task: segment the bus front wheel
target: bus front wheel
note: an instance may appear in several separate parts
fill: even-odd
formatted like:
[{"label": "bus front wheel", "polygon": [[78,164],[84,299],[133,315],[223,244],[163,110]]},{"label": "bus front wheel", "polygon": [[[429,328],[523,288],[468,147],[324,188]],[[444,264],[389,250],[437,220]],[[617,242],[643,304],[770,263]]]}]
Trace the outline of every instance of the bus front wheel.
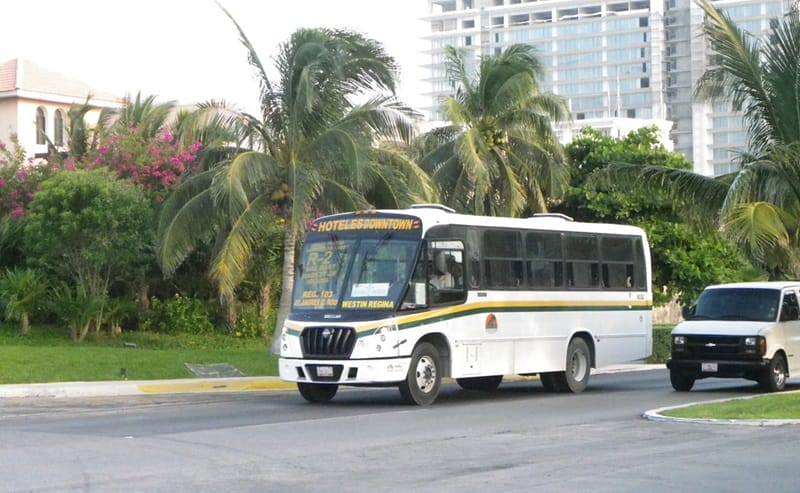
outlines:
[{"label": "bus front wheel", "polygon": [[317,403],[322,403],[330,401],[334,397],[338,389],[338,384],[319,384],[298,382],[297,385],[299,392],[303,398],[310,402]]},{"label": "bus front wheel", "polygon": [[410,366],[406,379],[399,384],[399,390],[404,402],[423,406],[432,404],[438,396],[442,376],[441,359],[437,348],[429,343],[420,343],[412,353]]}]

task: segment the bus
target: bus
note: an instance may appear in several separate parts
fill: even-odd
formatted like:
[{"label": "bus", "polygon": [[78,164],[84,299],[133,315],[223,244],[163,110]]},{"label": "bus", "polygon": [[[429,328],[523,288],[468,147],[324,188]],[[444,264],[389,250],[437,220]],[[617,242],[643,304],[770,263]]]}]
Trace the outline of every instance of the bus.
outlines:
[{"label": "bus", "polygon": [[397,386],[404,402],[427,406],[437,399],[443,378],[453,379],[461,388],[472,390],[495,390],[506,375],[538,376],[546,391],[581,393],[589,382],[591,368],[646,358],[652,352],[652,294],[649,244],[643,229],[628,225],[583,223],[561,214],[537,214],[528,218],[484,217],[457,213],[439,204],[418,204],[404,210],[370,210],[319,217],[310,224],[298,257],[291,310],[280,332],[279,374],[282,381],[295,382],[302,397],[311,402],[328,402],[341,386]]}]

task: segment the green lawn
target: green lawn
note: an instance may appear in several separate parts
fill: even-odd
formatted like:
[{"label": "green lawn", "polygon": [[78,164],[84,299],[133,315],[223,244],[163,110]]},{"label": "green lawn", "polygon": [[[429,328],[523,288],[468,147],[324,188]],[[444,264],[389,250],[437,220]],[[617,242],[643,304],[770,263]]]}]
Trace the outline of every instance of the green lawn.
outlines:
[{"label": "green lawn", "polygon": [[717,403],[704,404],[666,411],[660,414],[672,417],[710,419],[800,419],[800,393],[779,393],[756,396],[749,398]]},{"label": "green lawn", "polygon": [[66,332],[56,328],[35,327],[29,335],[21,335],[16,328],[2,327],[0,334],[0,384],[57,382],[62,381],[91,381],[189,378],[193,376],[185,367],[184,363],[197,364],[228,363],[249,376],[277,376],[277,357],[269,351],[268,341],[261,339],[245,339],[224,335],[212,336],[168,335],[139,332],[131,332],[115,337],[95,334],[82,343],[74,343],[66,337]]}]

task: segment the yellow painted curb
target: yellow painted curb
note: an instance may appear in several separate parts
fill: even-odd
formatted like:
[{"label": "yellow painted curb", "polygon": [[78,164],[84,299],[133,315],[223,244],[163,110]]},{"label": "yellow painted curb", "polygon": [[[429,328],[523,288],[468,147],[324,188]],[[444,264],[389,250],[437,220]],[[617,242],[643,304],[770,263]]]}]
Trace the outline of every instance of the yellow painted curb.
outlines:
[{"label": "yellow painted curb", "polygon": [[139,390],[144,393],[179,393],[219,391],[222,392],[226,391],[235,392],[261,390],[291,390],[296,389],[296,384],[291,382],[275,381],[256,381],[234,382],[220,382],[205,381],[201,382],[156,384],[144,385],[138,385]]}]

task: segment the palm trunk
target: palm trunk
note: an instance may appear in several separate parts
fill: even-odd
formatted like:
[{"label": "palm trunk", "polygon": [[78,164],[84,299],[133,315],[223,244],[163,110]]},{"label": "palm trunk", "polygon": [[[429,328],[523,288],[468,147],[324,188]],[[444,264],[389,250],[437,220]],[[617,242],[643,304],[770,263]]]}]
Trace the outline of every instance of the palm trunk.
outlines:
[{"label": "palm trunk", "polygon": [[139,305],[144,312],[150,312],[149,287],[149,283],[144,283],[139,287],[138,297]]},{"label": "palm trunk", "polygon": [[271,349],[274,354],[280,354],[280,336],[283,325],[290,311],[295,269],[295,251],[297,234],[290,225],[288,227],[284,239],[284,252],[282,282],[282,290],[277,318],[271,341]]},{"label": "palm trunk", "polygon": [[226,321],[227,327],[229,332],[233,332],[236,329],[237,319],[236,298],[233,296],[229,297],[225,296],[224,300],[226,311]]},{"label": "palm trunk", "polygon": [[21,315],[21,329],[23,334],[28,334],[30,331],[30,326],[29,317],[27,312],[23,312]]},{"label": "palm trunk", "polygon": [[269,312],[269,306],[271,295],[271,284],[267,281],[260,285],[259,294],[258,315],[262,320],[266,318]]}]

